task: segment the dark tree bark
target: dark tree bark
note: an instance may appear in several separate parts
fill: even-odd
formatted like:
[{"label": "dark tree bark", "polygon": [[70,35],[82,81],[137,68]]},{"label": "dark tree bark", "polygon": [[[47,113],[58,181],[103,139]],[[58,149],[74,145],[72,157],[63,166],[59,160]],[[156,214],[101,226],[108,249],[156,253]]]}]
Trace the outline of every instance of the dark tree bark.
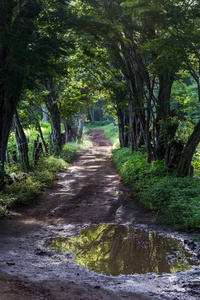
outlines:
[{"label": "dark tree bark", "polygon": [[45,102],[49,111],[51,118],[51,122],[52,134],[53,142],[56,152],[59,152],[61,149],[61,128],[60,123],[61,125],[60,116],[60,115],[58,107],[56,100],[57,100],[57,97],[55,89],[55,85],[52,79],[49,79],[48,82],[44,83],[44,86],[47,91],[49,91],[49,94],[45,96]]},{"label": "dark tree bark", "polygon": [[[12,0],[0,1],[0,24],[1,30],[0,65],[0,142],[0,191],[5,184],[4,179],[4,172],[5,156],[9,134],[11,129],[15,109],[20,98],[24,76],[28,72],[23,73],[21,69],[25,69],[25,65],[23,65],[23,59],[18,59],[18,54],[25,52],[30,41],[30,37],[34,31],[33,21],[39,13],[41,6],[39,2],[35,3],[27,0],[19,9],[18,2]],[[18,37],[23,35],[24,38],[16,43]]]},{"label": "dark tree bark", "polygon": [[18,153],[21,157],[21,163],[27,167],[28,168],[29,168],[29,164],[28,149],[28,145],[25,133],[20,122],[17,110],[16,108],[14,111],[13,121],[13,125],[17,147],[17,151]]},{"label": "dark tree bark", "polygon": [[64,118],[63,117],[62,122],[64,126],[65,132],[65,143],[66,143],[72,140],[71,129],[71,125],[70,127],[68,119]]},{"label": "dark tree bark", "polygon": [[[146,143],[146,123],[144,105],[144,83],[149,88],[150,83],[148,75],[136,45],[133,40],[131,43],[123,43],[121,40],[121,48],[114,52],[115,56],[115,60],[119,63],[123,73],[126,84],[129,89],[129,97],[130,101],[129,110],[129,122],[125,122],[131,127],[129,128],[130,132],[127,136],[127,146],[131,141],[132,149],[134,150],[138,150],[142,143]],[[125,30],[124,34],[131,40],[130,34]],[[119,135],[123,137],[121,132]],[[121,55],[119,54],[122,49]]]},{"label": "dark tree bark", "polygon": [[5,98],[0,96],[0,190],[3,188],[5,184],[4,179],[4,169],[6,153],[7,145],[12,123],[15,107],[15,102],[11,99],[7,98],[6,102],[4,99]]},{"label": "dark tree bark", "polygon": [[153,122],[153,120],[154,114],[153,116],[152,105],[152,101],[154,88],[155,82],[155,76],[152,81],[151,87],[149,91],[149,95],[147,101],[147,114],[145,128],[146,141],[147,155],[147,162],[150,163],[151,163],[155,156],[154,153],[154,151],[152,143],[154,143],[155,142],[151,140],[155,138],[152,136],[151,135],[150,128],[151,118]]},{"label": "dark tree bark", "polygon": [[171,91],[174,79],[172,76],[168,75],[160,75],[159,78],[159,92],[158,99],[156,105],[156,118],[155,122],[156,134],[156,147],[155,151],[156,155],[155,159],[161,160],[165,158],[165,154],[168,147],[168,144],[169,138],[166,133],[166,132],[162,131],[162,126],[160,122],[165,122],[167,119],[171,114],[170,105],[170,101]]},{"label": "dark tree bark", "polygon": [[128,118],[125,114],[123,110],[118,106],[117,109],[118,124],[119,132],[119,136],[120,146],[121,148],[130,146],[129,145],[129,140],[128,127],[129,123]]},{"label": "dark tree bark", "polygon": [[[4,169],[6,153],[8,140],[12,124],[13,117],[16,104],[15,97],[11,95],[7,89],[5,80],[0,80],[0,190],[5,186],[4,177]],[[8,28],[11,26],[12,18],[12,11],[15,5],[13,1],[9,1],[3,5],[5,6],[1,6],[2,12],[1,10],[0,17],[3,12],[5,20],[1,18],[0,23],[1,28]],[[8,58],[12,49],[8,46],[2,47],[1,44],[0,55],[0,71],[2,72],[3,78],[9,76],[9,62]]]},{"label": "dark tree bark", "polygon": [[78,131],[78,119],[74,117],[75,118],[71,117],[70,117],[66,119],[62,119],[62,122],[64,126],[65,130],[65,142],[69,142],[73,140],[76,140],[77,139]]},{"label": "dark tree bark", "polygon": [[143,134],[142,127],[139,116],[138,115],[133,108],[133,106],[131,105],[129,106],[130,120],[130,134],[132,149],[132,151],[136,151],[140,148],[143,138]]},{"label": "dark tree bark", "polygon": [[200,120],[197,125],[195,127],[190,137],[189,138],[187,143],[184,149],[179,162],[178,169],[178,175],[183,177],[189,175],[190,175],[191,163],[193,156],[198,145],[200,141]]}]

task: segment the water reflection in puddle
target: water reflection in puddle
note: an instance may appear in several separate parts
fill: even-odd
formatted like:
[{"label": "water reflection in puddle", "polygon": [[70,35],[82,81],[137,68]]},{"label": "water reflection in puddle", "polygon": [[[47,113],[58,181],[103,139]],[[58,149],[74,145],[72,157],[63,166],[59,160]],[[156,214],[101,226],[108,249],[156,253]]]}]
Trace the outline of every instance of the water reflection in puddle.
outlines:
[{"label": "water reflection in puddle", "polygon": [[172,238],[164,237],[155,232],[151,232],[137,229],[131,227],[120,225],[101,224],[85,228],[81,230],[78,236],[71,238],[52,238],[46,241],[44,245],[46,247],[50,247],[53,251],[58,252],[73,253],[75,263],[85,267],[92,271],[117,276],[121,274],[132,274],[137,273],[141,274],[151,272],[159,274],[166,273],[174,273],[178,271],[185,271],[190,269],[191,265],[199,265],[199,261],[195,260],[192,254],[182,246],[181,241]]}]

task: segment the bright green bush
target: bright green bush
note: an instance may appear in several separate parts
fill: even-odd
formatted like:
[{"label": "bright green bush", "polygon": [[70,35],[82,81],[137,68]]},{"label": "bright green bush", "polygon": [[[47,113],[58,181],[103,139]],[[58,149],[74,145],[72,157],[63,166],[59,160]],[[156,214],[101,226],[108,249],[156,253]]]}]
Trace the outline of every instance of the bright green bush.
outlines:
[{"label": "bright green bush", "polygon": [[131,148],[124,148],[120,149],[116,149],[112,151],[112,158],[118,171],[120,171],[121,176],[124,183],[131,185],[135,180],[143,178],[147,176],[158,176],[162,175],[165,176],[168,172],[168,171],[163,161],[156,161],[151,164],[148,164],[147,161],[146,153],[145,153],[141,151],[136,152],[132,152]]},{"label": "bright green bush", "polygon": [[41,192],[43,188],[51,184],[53,179],[55,178],[55,173],[60,170],[62,170],[68,167],[68,163],[66,163],[63,159],[52,156],[47,157],[43,156],[40,159],[37,165],[32,168],[29,172],[25,172],[21,169],[19,165],[18,166],[14,165],[10,168],[7,168],[7,173],[10,177],[14,179],[14,183],[10,185],[8,183],[4,191],[0,193],[0,198],[2,198],[3,207],[6,207],[11,199],[14,199],[9,206],[14,206],[18,205],[27,204],[33,201]]},{"label": "bright green bush", "polygon": [[124,148],[115,150],[112,153],[112,158],[114,163],[124,182],[130,186],[139,198],[139,200],[145,208],[158,212],[159,214],[158,220],[162,223],[173,225],[179,229],[195,229],[200,228],[200,181],[197,176],[193,178],[192,177],[178,178],[175,173],[169,171],[166,167],[164,161],[156,161],[150,164],[147,163],[146,153],[140,152],[132,152],[131,149]]},{"label": "bright green bush", "polygon": [[115,124],[111,123],[104,126],[104,135],[106,139],[111,140],[109,141],[113,144],[115,148],[119,147],[119,135],[118,126],[114,126],[114,125]]}]

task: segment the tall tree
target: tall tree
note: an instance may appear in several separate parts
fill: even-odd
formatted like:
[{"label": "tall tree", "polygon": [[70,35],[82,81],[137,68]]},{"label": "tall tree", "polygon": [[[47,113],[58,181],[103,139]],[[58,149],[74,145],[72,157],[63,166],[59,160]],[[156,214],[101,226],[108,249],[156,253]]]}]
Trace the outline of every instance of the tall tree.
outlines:
[{"label": "tall tree", "polygon": [[44,96],[44,100],[50,114],[51,118],[51,126],[52,132],[53,142],[56,152],[59,152],[61,149],[61,122],[59,108],[58,110],[57,97],[56,87],[55,83],[52,78],[43,84],[46,92],[48,93]]},{"label": "tall tree", "polygon": [[8,1],[1,1],[0,6],[0,73],[0,190],[3,186],[4,182],[4,166],[6,149],[13,118],[17,103],[19,102],[25,74],[22,73],[23,63],[20,67],[20,61],[25,53],[30,41],[30,38],[35,28],[34,20],[38,17],[41,9],[41,3],[38,1],[27,1],[19,5],[17,1],[10,0]]},{"label": "tall tree", "polygon": [[[152,159],[165,159],[167,165],[172,166],[170,155],[178,151],[180,156],[182,150],[179,144],[175,140],[175,136],[179,123],[170,121],[180,118],[178,112],[171,105],[171,93],[174,81],[178,79],[179,73],[183,70],[189,71],[196,81],[199,90],[199,75],[197,74],[199,63],[199,18],[200,16],[199,1],[182,0],[168,1],[154,0],[150,2],[146,0],[142,1],[131,0],[125,1],[118,0],[106,1],[85,0],[83,4],[83,11],[87,14],[93,17],[93,22],[100,25],[98,30],[94,27],[88,28],[88,32],[104,40],[108,53],[111,69],[118,71],[118,79],[125,82],[129,89],[129,93],[128,97],[130,117],[131,138],[133,149],[137,149],[138,131],[142,133],[142,138],[147,147],[149,163]],[[198,142],[198,122],[193,133],[187,144],[185,149],[182,154],[179,166],[179,173],[182,173],[180,165],[188,166],[184,175],[188,174],[190,163]],[[177,160],[174,166],[177,167]],[[188,152],[187,149],[193,149]]]},{"label": "tall tree", "polygon": [[74,21],[71,13],[72,7],[69,0],[51,0],[47,2],[42,0],[24,0],[20,1],[14,0],[2,0],[0,3],[0,190],[4,184],[4,166],[6,149],[15,109],[20,99],[21,93],[24,87],[32,88],[37,78],[42,78],[48,74],[54,73],[61,70],[55,66],[60,56],[67,52],[71,45],[71,41],[62,38],[64,32],[71,27]]},{"label": "tall tree", "polygon": [[18,154],[22,157],[21,158],[22,165],[26,167],[27,168],[29,168],[29,163],[28,150],[28,146],[27,139],[20,121],[18,114],[17,109],[15,109],[13,119],[13,125],[17,147]]}]

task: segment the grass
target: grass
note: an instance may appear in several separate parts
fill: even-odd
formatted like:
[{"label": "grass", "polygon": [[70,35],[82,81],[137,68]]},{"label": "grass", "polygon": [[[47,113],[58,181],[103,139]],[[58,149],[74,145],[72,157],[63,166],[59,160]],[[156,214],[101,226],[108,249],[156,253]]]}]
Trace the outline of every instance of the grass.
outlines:
[{"label": "grass", "polygon": [[[178,178],[174,172],[168,170],[165,165],[164,161],[157,161],[150,164],[147,163],[146,153],[141,151],[137,152],[133,152],[128,148],[118,149],[112,151],[112,158],[117,170],[120,174],[122,179],[125,184],[129,185],[138,197],[143,206],[148,209],[159,213],[158,222],[164,224],[173,225],[176,229],[185,230],[200,230],[200,174],[198,170],[194,173],[197,174],[193,177]],[[193,163],[196,167],[200,165],[196,158]]]},{"label": "grass", "polygon": [[[44,188],[51,185],[57,171],[63,170],[67,168],[69,164],[61,158],[55,157],[52,155],[47,157],[43,155],[39,160],[37,165],[33,167],[32,165],[29,171],[24,170],[20,164],[13,164],[9,168],[8,165],[6,169],[7,177],[7,184],[4,190],[0,192],[0,216],[5,215],[8,211],[9,208],[21,205],[25,205],[34,201]],[[9,182],[10,178],[12,178],[14,182],[10,185]]]}]

